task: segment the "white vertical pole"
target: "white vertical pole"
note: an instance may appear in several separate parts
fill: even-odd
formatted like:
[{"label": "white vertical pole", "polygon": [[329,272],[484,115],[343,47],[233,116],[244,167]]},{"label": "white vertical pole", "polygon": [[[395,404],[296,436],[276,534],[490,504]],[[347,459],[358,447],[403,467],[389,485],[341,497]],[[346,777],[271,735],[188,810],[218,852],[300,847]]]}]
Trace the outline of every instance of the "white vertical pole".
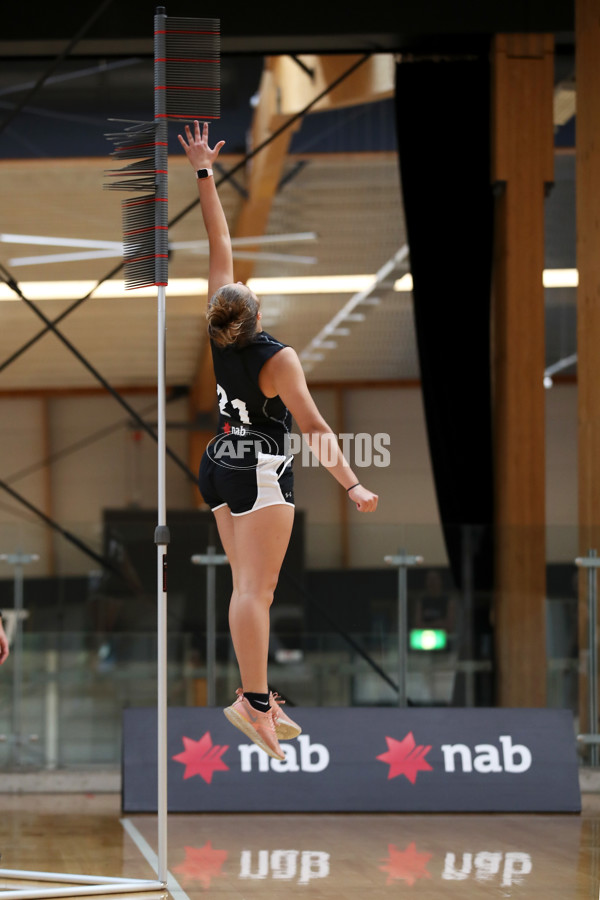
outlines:
[{"label": "white vertical pole", "polygon": [[16,617],[16,626],[14,642],[15,660],[13,686],[13,706],[12,713],[14,742],[12,746],[12,761],[16,766],[21,765],[21,747],[23,742],[22,727],[22,680],[23,673],[22,669],[23,657],[23,605],[24,555],[19,552],[14,557],[14,606]]},{"label": "white vertical pole", "polygon": [[[408,702],[407,695],[407,678],[408,614],[407,579],[407,565],[398,565],[398,684],[398,705],[405,708]],[[403,549],[400,554],[405,555]]]},{"label": "white vertical pole", "polygon": [[[209,564],[207,568],[207,589],[206,612],[206,654],[207,676],[207,707],[214,707],[216,703],[216,566]],[[207,555],[212,558],[216,553],[216,548],[211,544],[207,549]]]},{"label": "white vertical pole", "polygon": [[47,675],[45,698],[45,764],[47,769],[52,770],[56,769],[58,765],[58,736],[59,732],[58,725],[59,701],[57,680],[58,674],[58,650],[49,648],[46,652],[46,677]]},{"label": "white vertical pole", "polygon": [[169,532],[166,522],[166,475],[165,471],[166,455],[166,399],[165,395],[166,371],[166,308],[165,287],[158,286],[158,327],[157,334],[158,356],[158,522],[155,534],[155,542],[157,546],[157,677],[158,681],[157,744],[158,796],[157,800],[158,820],[158,876],[160,881],[167,883],[167,813],[168,809],[167,792],[167,547],[169,540]]},{"label": "white vertical pole", "polygon": [[12,694],[12,715],[11,758],[12,763],[17,766],[21,765],[21,755],[20,751],[24,741],[22,729],[23,639],[24,599],[24,566],[40,559],[38,554],[26,554],[19,551],[13,554],[0,554],[0,561],[5,561],[14,567],[14,627],[13,650],[14,656]]},{"label": "white vertical pole", "polygon": [[166,34],[167,20],[165,7],[156,7],[154,22],[154,69],[155,93],[154,104],[156,133],[154,150],[155,168],[155,282],[158,292],[157,328],[158,434],[158,521],[155,533],[155,543],[157,547],[157,672],[158,685],[157,722],[158,727],[157,744],[158,877],[166,885],[168,877],[167,854],[167,821],[168,811],[167,788],[167,547],[170,538],[166,520],[166,295],[165,285],[168,281],[168,222],[167,206],[168,192],[168,158],[167,154],[168,134],[166,119],[166,90],[155,88],[166,85]]},{"label": "white vertical pole", "polygon": [[[191,562],[196,565],[205,565],[207,570],[206,585],[207,600],[206,609],[206,662],[207,684],[207,707],[216,706],[216,567],[222,565],[229,565],[228,557],[224,554],[217,554],[215,546],[211,543],[207,548],[206,554],[196,554],[191,557]],[[209,540],[213,540],[212,535]]]},{"label": "white vertical pole", "polygon": [[[588,684],[589,700],[589,712],[590,734],[598,736],[598,667],[597,604],[596,590],[597,584],[597,568],[590,564],[588,571],[588,636],[589,672]],[[598,766],[598,743],[593,743],[590,748],[590,762],[592,766]],[[595,561],[597,557],[596,549],[589,549],[588,558]]]},{"label": "white vertical pole", "polygon": [[598,664],[597,607],[597,571],[600,566],[600,559],[595,548],[590,548],[586,557],[576,557],[575,562],[578,567],[588,568],[588,690],[589,734],[578,735],[578,740],[590,745],[590,763],[593,767],[598,765],[600,736],[598,722]]},{"label": "white vertical pole", "polygon": [[408,555],[402,548],[397,556],[384,556],[384,561],[398,569],[398,705],[405,708],[408,704],[407,687],[407,675],[408,663],[407,659],[408,639],[408,621],[407,568],[421,564],[425,559],[421,556]]}]

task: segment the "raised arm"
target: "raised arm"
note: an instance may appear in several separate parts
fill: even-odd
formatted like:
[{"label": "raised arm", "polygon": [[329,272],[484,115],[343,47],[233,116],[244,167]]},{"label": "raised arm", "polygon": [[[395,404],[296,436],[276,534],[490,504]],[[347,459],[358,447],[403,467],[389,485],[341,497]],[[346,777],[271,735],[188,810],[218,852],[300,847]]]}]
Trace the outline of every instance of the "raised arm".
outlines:
[{"label": "raised arm", "polygon": [[378,496],[362,485],[343,454],[336,437],[318,409],[309,391],[301,364],[297,354],[291,347],[286,347],[269,359],[262,368],[259,379],[259,386],[266,396],[278,396],[290,411],[311,450],[322,464],[348,492],[349,497],[356,505],[359,512],[374,512],[377,506]]},{"label": "raised arm", "polygon": [[[197,179],[198,191],[202,214],[209,242],[208,300],[222,285],[233,283],[233,265],[230,235],[227,223],[216,187],[214,176]],[[189,126],[185,125],[186,139],[178,134],[178,138],[195,173],[200,169],[211,169],[226,141],[220,141],[211,149],[208,144],[208,123],[204,123],[201,131],[199,122],[195,121],[193,134]]]}]

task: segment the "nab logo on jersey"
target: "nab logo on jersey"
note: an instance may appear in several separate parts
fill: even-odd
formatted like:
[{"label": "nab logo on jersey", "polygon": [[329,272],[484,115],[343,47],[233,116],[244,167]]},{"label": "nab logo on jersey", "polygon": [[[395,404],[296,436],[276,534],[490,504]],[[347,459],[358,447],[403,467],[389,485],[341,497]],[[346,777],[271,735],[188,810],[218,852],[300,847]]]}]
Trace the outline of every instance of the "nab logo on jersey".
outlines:
[{"label": "nab logo on jersey", "polygon": [[242,426],[230,425],[230,423],[225,423],[223,430],[227,435],[231,434],[239,436],[246,436],[249,431]]}]

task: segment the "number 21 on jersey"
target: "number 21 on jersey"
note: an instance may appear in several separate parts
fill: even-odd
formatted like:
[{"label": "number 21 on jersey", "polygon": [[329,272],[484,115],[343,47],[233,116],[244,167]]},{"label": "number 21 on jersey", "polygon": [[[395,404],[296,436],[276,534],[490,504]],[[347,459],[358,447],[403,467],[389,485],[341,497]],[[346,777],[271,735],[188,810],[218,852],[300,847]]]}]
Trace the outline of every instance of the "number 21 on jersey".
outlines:
[{"label": "number 21 on jersey", "polygon": [[218,384],[216,386],[220,412],[226,416],[231,417],[231,413],[227,412],[226,408],[225,408],[228,403],[232,408],[238,412],[240,421],[244,424],[251,424],[246,404],[243,400],[237,398],[229,401],[225,390]]}]

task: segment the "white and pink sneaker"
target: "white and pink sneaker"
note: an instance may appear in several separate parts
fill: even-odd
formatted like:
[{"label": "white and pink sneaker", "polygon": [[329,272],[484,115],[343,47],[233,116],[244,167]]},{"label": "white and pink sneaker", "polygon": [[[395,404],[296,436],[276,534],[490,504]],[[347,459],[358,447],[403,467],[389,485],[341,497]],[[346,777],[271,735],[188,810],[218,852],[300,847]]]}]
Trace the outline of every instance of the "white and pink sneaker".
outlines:
[{"label": "white and pink sneaker", "polygon": [[276,735],[274,714],[275,710],[271,708],[264,712],[256,710],[243,695],[243,691],[240,687],[236,692],[237,700],[223,712],[229,721],[268,754],[275,759],[284,760],[285,756],[280,746]]},{"label": "white and pink sneaker", "polygon": [[277,692],[270,692],[269,697],[275,723],[275,729],[278,740],[290,740],[298,736],[302,731],[301,727],[288,716],[281,707],[285,702]]}]

